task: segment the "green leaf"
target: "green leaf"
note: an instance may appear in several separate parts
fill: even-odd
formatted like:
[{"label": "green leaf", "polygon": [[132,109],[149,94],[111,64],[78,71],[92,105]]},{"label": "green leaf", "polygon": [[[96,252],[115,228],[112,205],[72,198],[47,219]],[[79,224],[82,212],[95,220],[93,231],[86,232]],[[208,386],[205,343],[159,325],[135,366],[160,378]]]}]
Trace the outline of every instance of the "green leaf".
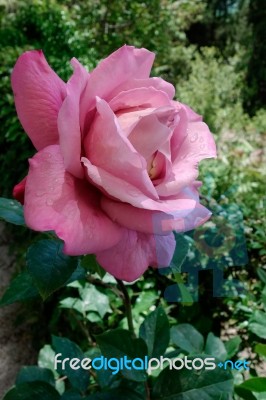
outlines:
[{"label": "green leaf", "polygon": [[140,327],[139,336],[146,342],[148,349],[148,355],[151,357],[159,357],[164,354],[166,350],[169,343],[170,337],[170,333],[169,322],[166,314],[162,307],[158,307],[155,311],[148,315]]},{"label": "green leaf", "polygon": [[84,305],[84,311],[94,311],[98,312],[102,319],[104,317],[107,312],[111,313],[112,311],[109,304],[109,299],[107,295],[101,292],[95,288],[95,286],[88,284],[83,288],[79,289],[79,291],[82,301]]},{"label": "green leaf", "polygon": [[99,392],[85,398],[85,400],[140,400],[147,400],[147,395],[145,385],[142,383],[137,383],[132,381],[126,380],[122,380],[120,383],[118,388],[112,389],[106,392]]},{"label": "green leaf", "polygon": [[97,273],[100,278],[103,279],[106,274],[106,272],[98,263],[96,259],[96,256],[92,254],[84,256],[81,260],[81,266],[92,274]]},{"label": "green leaf", "polygon": [[42,240],[32,245],[28,250],[27,255],[27,264],[29,272],[43,299],[45,299],[52,293],[61,287],[65,285],[72,274],[77,267],[78,259],[74,257],[69,257],[62,253],[63,243],[52,240]]},{"label": "green leaf", "polygon": [[62,394],[64,391],[65,385],[63,380],[58,380],[59,375],[57,371],[54,368],[54,363],[55,353],[51,346],[49,345],[45,345],[40,351],[38,357],[38,366],[42,368],[46,368],[50,370],[53,374],[56,380],[56,381],[55,385],[58,392]]},{"label": "green leaf", "polygon": [[60,396],[58,392],[52,386],[45,382],[27,382],[19,385],[12,389],[4,396],[3,400],[56,400],[60,400]]},{"label": "green leaf", "polygon": [[236,355],[239,350],[239,349],[241,342],[241,338],[238,336],[236,336],[232,338],[225,342],[224,343],[225,349],[226,347],[227,354],[227,358],[230,359],[235,355]]},{"label": "green leaf", "polygon": [[[146,343],[141,339],[136,339],[132,337],[129,331],[120,329],[109,331],[100,335],[96,336],[96,341],[99,346],[102,353],[106,358],[122,358],[125,356],[131,360],[137,358],[144,360],[144,358],[147,354],[147,350]],[[129,370],[124,368],[121,372],[125,378],[132,380],[141,382],[146,380],[147,376],[145,370],[141,370],[133,369]],[[141,365],[138,363],[138,367]]]},{"label": "green leaf", "polygon": [[255,352],[260,355],[266,357],[266,344],[264,344],[258,343],[260,344],[256,344],[255,348]]},{"label": "green leaf", "polygon": [[26,366],[22,367],[17,376],[16,381],[16,385],[26,382],[41,381],[46,382],[53,386],[54,386],[55,382],[54,376],[51,370],[46,368],[41,368],[37,366]]},{"label": "green leaf", "polygon": [[15,302],[34,298],[35,297],[39,297],[39,293],[37,288],[35,286],[31,277],[27,271],[24,271],[13,279],[3,295],[0,301],[0,306],[5,306],[11,304]]},{"label": "green leaf", "polygon": [[137,319],[139,316],[139,314],[143,313],[147,313],[152,305],[153,307],[155,300],[156,302],[157,297],[156,293],[152,290],[148,290],[146,291],[142,291],[138,297],[137,296],[136,302],[133,309],[133,314]]},{"label": "green leaf", "polygon": [[236,386],[235,388],[235,392],[239,397],[240,395],[241,399],[248,400],[257,400],[257,399],[251,391],[245,389],[238,386]]},{"label": "green leaf", "polygon": [[78,263],[77,267],[69,278],[65,284],[66,285],[67,285],[75,281],[85,279],[86,277],[86,272],[84,268]]},{"label": "green leaf", "polygon": [[[57,370],[60,375],[66,375],[68,378],[73,388],[77,389],[82,392],[86,390],[89,384],[90,377],[89,375],[89,371],[82,368],[76,369],[71,368],[69,364],[69,360],[65,363],[64,370],[62,367],[62,363],[57,363]],[[57,354],[61,353],[62,355],[57,359],[62,360],[67,358],[71,359],[76,358],[80,360],[84,359],[84,355],[78,345],[66,338],[59,337],[55,336],[52,336],[52,345],[54,349]]]},{"label": "green leaf", "polygon": [[172,343],[180,348],[190,354],[196,353],[200,353],[203,351],[204,341],[203,337],[192,325],[188,324],[179,324],[171,328],[170,334]]},{"label": "green leaf", "polygon": [[259,337],[265,339],[266,339],[266,313],[262,311],[258,310],[256,310],[250,319],[248,327],[250,331],[254,333]]},{"label": "green leaf", "polygon": [[252,378],[247,380],[238,386],[238,388],[241,388],[252,391],[253,392],[260,393],[265,392],[266,394],[266,377],[255,377],[257,378]]},{"label": "green leaf", "polygon": [[222,361],[226,360],[227,356],[227,352],[223,342],[211,332],[210,332],[207,337],[205,348],[205,354],[208,354]]},{"label": "green leaf", "polygon": [[266,271],[264,269],[260,268],[258,268],[257,271],[257,273],[261,281],[266,284]]},{"label": "green leaf", "polygon": [[175,234],[176,245],[174,254],[170,266],[173,272],[180,272],[181,270],[182,265],[184,262],[186,258],[187,254],[189,250],[189,244],[188,242],[182,234]]},{"label": "green leaf", "polygon": [[71,390],[71,391],[66,392],[62,395],[60,400],[87,400],[82,397],[81,396],[78,392],[74,391]]},{"label": "green leaf", "polygon": [[[102,388],[108,389],[109,386],[111,386],[111,382],[117,379],[117,376],[112,374],[112,371],[108,369],[103,369],[103,368],[96,371],[97,381],[97,382],[100,386]],[[97,346],[89,348],[84,355],[92,360],[94,359],[102,356],[101,352],[98,346]]]},{"label": "green leaf", "polygon": [[58,373],[55,371],[54,366],[54,362],[55,352],[50,345],[45,345],[40,351],[38,357],[38,365],[39,367],[48,369],[54,372],[54,376],[58,376]]},{"label": "green leaf", "polygon": [[[233,380],[230,372],[219,369],[208,370],[204,369],[198,370],[189,370],[185,368],[178,370],[172,369],[171,371],[168,366],[167,368],[163,370],[155,381],[153,392],[153,400],[217,400],[232,398],[228,396],[231,395],[233,391]],[[205,359],[205,357],[199,356],[197,358]],[[189,361],[194,358],[188,357]]]},{"label": "green leaf", "polygon": [[25,225],[25,222],[23,212],[23,208],[21,204],[17,201],[12,199],[0,198],[0,219],[2,219],[10,223],[17,225]]}]

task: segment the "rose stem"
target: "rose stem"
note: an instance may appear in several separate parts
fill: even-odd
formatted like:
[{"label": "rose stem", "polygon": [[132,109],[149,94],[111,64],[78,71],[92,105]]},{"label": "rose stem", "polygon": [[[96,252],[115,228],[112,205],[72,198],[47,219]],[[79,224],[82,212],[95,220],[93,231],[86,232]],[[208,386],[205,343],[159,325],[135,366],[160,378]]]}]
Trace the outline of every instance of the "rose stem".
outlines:
[{"label": "rose stem", "polygon": [[122,280],[116,279],[117,283],[119,288],[123,294],[123,300],[126,313],[127,320],[128,324],[129,331],[130,331],[133,337],[135,337],[134,327],[133,322],[132,311],[131,302],[127,289]]}]

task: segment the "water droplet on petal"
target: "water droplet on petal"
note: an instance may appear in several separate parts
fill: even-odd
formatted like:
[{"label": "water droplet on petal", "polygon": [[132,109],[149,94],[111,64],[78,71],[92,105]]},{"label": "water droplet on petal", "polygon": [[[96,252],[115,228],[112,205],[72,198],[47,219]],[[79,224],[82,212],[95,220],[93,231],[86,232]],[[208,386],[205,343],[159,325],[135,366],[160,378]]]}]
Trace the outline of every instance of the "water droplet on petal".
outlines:
[{"label": "water droplet on petal", "polygon": [[35,193],[37,197],[42,197],[46,192],[42,190],[41,190],[39,191],[38,191]]},{"label": "water droplet on petal", "polygon": [[52,206],[54,202],[52,199],[47,199],[46,202],[47,207],[48,206]]},{"label": "water droplet on petal", "polygon": [[193,132],[190,136],[190,142],[192,143],[196,141],[197,141],[198,137],[198,133],[197,132]]}]

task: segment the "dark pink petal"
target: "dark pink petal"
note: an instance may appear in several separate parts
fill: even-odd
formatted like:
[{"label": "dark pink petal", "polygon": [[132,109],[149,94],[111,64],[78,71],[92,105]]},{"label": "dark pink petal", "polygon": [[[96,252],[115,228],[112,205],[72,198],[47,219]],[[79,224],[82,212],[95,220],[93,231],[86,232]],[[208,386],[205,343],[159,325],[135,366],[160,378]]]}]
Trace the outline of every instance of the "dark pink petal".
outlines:
[{"label": "dark pink petal", "polygon": [[130,282],[135,280],[141,276],[149,266],[158,267],[165,267],[170,264],[175,248],[175,242],[174,235],[172,234],[165,236],[159,237],[155,235],[149,235],[142,233],[138,233],[134,231],[125,229],[123,239],[115,246],[105,251],[96,253],[97,259],[101,266],[114,276],[119,279]]},{"label": "dark pink petal", "polygon": [[42,52],[33,50],[26,52],[20,56],[15,65],[11,78],[12,86],[15,98],[15,103],[17,112],[22,125],[37,150],[40,150],[45,147],[52,144],[57,144],[59,140],[57,124],[57,119],[59,110],[66,95],[66,85],[49,66]]},{"label": "dark pink petal", "polygon": [[93,124],[84,142],[85,153],[89,161],[94,165],[101,168],[115,177],[121,179],[122,183],[120,187],[121,192],[125,190],[124,184],[128,183],[136,188],[145,195],[155,199],[158,198],[156,191],[148,175],[146,168],[146,160],[136,151],[132,145],[124,135],[114,114],[109,106],[104,100],[97,99],[97,113]]},{"label": "dark pink petal", "polygon": [[58,119],[58,126],[60,141],[60,146],[64,160],[64,163],[67,171],[79,178],[83,178],[84,174],[80,159],[81,159],[81,140],[80,113],[79,107],[81,95],[87,83],[89,75],[85,69],[75,58],[71,62],[74,68],[74,73],[67,84],[67,95],[59,112]]},{"label": "dark pink petal", "polygon": [[85,90],[81,105],[81,121],[85,120],[85,116],[90,109],[95,106],[95,98],[98,96],[104,99],[108,99],[113,90],[118,86],[132,79],[144,79],[149,77],[150,71],[155,57],[153,53],[145,49],[137,49],[131,46],[124,46],[119,49],[103,60],[99,64],[91,73],[89,81]]},{"label": "dark pink petal", "polygon": [[[207,220],[211,215],[210,211],[203,207],[199,202],[195,200],[196,196],[191,189],[182,193],[180,197],[174,201],[175,208],[171,210],[163,212],[138,208],[134,207],[129,204],[121,203],[106,197],[103,197],[101,201],[102,208],[109,217],[114,221],[126,228],[150,234],[165,235],[174,230],[181,232],[192,230]],[[169,200],[165,200],[165,205],[169,204]]]},{"label": "dark pink petal", "polygon": [[27,179],[25,193],[25,203],[24,207],[26,224],[31,228],[38,231],[47,231],[52,230],[56,232],[57,236],[65,242],[64,250],[66,254],[73,255],[79,255],[104,250],[114,245],[121,239],[122,229],[108,218],[99,208],[99,195],[96,189],[88,184],[89,183],[76,178],[65,170],[63,159],[58,145],[53,145],[46,148],[36,154],[30,161],[30,167]]},{"label": "dark pink petal", "polygon": [[12,193],[14,198],[22,204],[24,204],[24,199],[25,189],[26,181],[27,177],[26,176],[23,180],[16,185],[15,186],[13,189],[13,193]]}]

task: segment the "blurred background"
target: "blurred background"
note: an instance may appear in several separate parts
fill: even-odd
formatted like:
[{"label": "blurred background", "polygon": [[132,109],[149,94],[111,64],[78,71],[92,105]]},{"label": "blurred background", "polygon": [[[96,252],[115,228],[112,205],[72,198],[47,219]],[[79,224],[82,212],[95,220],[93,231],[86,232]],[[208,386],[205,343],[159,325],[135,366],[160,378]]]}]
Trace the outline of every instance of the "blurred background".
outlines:
[{"label": "blurred background", "polygon": [[[253,352],[256,341],[266,342],[266,315],[258,314],[257,326],[250,330],[250,320],[256,311],[261,312],[266,303],[266,291],[261,295],[266,282],[265,262],[266,258],[265,241],[265,155],[263,151],[266,129],[266,42],[265,38],[266,12],[266,0],[150,0],[144,1],[126,0],[122,1],[102,0],[0,0],[0,119],[0,197],[11,197],[13,186],[26,175],[28,166],[27,159],[34,153],[34,149],[19,123],[15,110],[9,75],[19,55],[28,49],[42,49],[49,63],[62,79],[67,80],[71,73],[70,60],[74,56],[89,70],[93,69],[99,61],[124,44],[144,47],[156,53],[153,75],[160,76],[176,86],[176,99],[188,104],[204,118],[215,136],[218,149],[218,159],[206,161],[200,168],[201,178],[204,183],[202,191],[203,200],[212,208],[226,213],[228,221],[233,220],[236,210],[229,205],[236,204],[243,218],[243,225],[248,261],[233,261],[227,276],[229,280],[237,277],[245,286],[245,293],[233,299],[229,297],[214,302],[206,300],[196,307],[186,308],[182,320],[191,322],[203,331],[196,316],[204,312],[214,326],[216,335],[225,336],[231,331],[242,338],[242,349],[251,354],[261,368],[260,356]],[[22,255],[26,245],[22,244],[22,249],[18,250],[22,234],[11,230],[5,235],[1,244]],[[19,263],[23,264],[23,256],[17,258],[15,270]],[[242,262],[245,268],[238,268]]]}]

